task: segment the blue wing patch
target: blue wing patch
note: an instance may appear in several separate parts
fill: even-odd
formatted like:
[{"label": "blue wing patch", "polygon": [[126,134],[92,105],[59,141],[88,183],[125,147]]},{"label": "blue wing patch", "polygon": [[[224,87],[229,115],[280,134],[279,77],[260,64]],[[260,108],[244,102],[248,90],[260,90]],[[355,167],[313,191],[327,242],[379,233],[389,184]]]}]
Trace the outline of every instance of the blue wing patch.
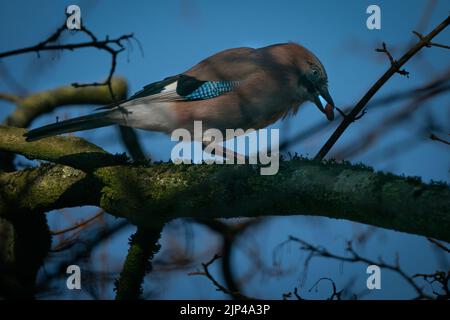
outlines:
[{"label": "blue wing patch", "polygon": [[224,93],[231,91],[238,85],[238,81],[206,81],[196,89],[189,94],[184,96],[185,99],[190,100],[201,100],[210,99],[218,96]]},{"label": "blue wing patch", "polygon": [[168,77],[161,81],[155,82],[145,86],[144,88],[129,98],[122,101],[99,108],[95,110],[109,109],[113,108],[120,104],[139,98],[160,94],[170,85],[176,82],[177,83],[176,94],[181,98],[189,101],[210,99],[218,96],[222,94],[233,90],[239,83],[239,81],[232,81],[228,80],[220,81],[207,81],[199,80],[194,77],[182,74],[174,76]]}]

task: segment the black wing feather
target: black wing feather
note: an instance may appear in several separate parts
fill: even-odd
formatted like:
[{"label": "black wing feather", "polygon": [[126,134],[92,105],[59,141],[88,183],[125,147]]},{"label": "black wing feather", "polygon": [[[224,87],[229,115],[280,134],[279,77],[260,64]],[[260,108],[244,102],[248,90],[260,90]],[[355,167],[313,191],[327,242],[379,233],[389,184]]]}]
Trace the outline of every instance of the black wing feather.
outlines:
[{"label": "black wing feather", "polygon": [[184,74],[180,74],[180,75],[169,77],[161,81],[155,82],[145,86],[142,90],[138,92],[129,98],[129,100],[148,96],[160,93],[166,86],[178,80],[177,84],[176,93],[181,96],[186,96],[190,94],[197,89],[206,82]]},{"label": "black wing feather", "polygon": [[152,95],[159,93],[168,85],[178,80],[180,76],[178,75],[174,76],[168,77],[160,81],[156,82],[146,85],[143,89],[139,91],[128,99],[128,101],[131,100]]},{"label": "black wing feather", "polygon": [[117,103],[101,107],[96,109],[97,110],[111,109],[119,105],[132,100],[157,94],[162,92],[165,87],[177,81],[177,85],[176,92],[180,97],[181,100],[183,97],[187,96],[193,92],[205,83],[207,82],[188,75],[180,74],[175,76],[171,76],[164,79],[147,85],[143,87],[144,88],[128,98]]},{"label": "black wing feather", "polygon": [[182,74],[183,75],[180,75],[178,80],[176,92],[181,96],[186,96],[192,93],[193,92],[206,82],[208,81],[205,81],[199,80],[194,77]]}]

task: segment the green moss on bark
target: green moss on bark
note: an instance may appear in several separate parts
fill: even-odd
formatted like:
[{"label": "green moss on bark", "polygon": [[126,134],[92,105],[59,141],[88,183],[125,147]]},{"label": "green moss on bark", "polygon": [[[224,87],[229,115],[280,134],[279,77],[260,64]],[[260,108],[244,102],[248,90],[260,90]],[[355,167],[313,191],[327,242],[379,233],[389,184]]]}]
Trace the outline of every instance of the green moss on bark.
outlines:
[{"label": "green moss on bark", "polygon": [[176,165],[169,163],[160,163],[147,166],[130,164],[126,158],[109,154],[96,146],[75,138],[56,137],[29,144],[23,140],[21,129],[0,126],[0,149],[68,165],[81,170],[60,166],[48,166],[7,174],[0,174],[0,215],[16,206],[42,211],[78,205],[98,205],[113,215],[124,217],[135,224],[147,228],[176,217],[228,217],[301,214],[306,215],[318,215],[351,220],[396,230],[424,235],[450,241],[450,188],[445,184],[424,184],[416,177],[405,177],[375,172],[369,167],[331,161],[317,162],[301,158],[281,162],[278,174],[271,176],[261,176],[257,165]]}]

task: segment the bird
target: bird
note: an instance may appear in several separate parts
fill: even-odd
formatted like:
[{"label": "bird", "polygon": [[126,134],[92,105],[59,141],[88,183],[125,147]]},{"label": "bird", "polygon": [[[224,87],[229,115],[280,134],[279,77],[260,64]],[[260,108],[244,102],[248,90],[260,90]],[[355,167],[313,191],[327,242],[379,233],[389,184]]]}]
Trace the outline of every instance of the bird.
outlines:
[{"label": "bird", "polygon": [[[328,79],[326,71],[322,63],[310,50],[294,42],[271,45],[259,48],[242,47],[229,49],[217,53],[205,59],[186,71],[145,86],[138,92],[126,99],[97,109],[94,113],[50,124],[28,131],[24,135],[28,142],[56,135],[114,125],[120,125],[152,131],[158,131],[170,134],[174,129],[183,128],[193,133],[194,121],[202,121],[202,130],[217,129],[224,133],[226,129],[260,129],[290,115],[295,115],[301,105],[308,101],[314,103],[330,122],[334,117],[333,111],[335,106],[328,89]],[[324,109],[320,96],[327,103]]]}]

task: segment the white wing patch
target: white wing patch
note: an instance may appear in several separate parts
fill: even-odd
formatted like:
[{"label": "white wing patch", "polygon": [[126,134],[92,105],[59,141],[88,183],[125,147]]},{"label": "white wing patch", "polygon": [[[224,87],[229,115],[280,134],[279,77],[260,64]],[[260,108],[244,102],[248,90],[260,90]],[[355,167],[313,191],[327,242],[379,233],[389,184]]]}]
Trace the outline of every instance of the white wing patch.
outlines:
[{"label": "white wing patch", "polygon": [[172,92],[176,92],[177,87],[178,83],[178,81],[176,81],[164,87],[164,89],[160,92],[163,93]]}]

